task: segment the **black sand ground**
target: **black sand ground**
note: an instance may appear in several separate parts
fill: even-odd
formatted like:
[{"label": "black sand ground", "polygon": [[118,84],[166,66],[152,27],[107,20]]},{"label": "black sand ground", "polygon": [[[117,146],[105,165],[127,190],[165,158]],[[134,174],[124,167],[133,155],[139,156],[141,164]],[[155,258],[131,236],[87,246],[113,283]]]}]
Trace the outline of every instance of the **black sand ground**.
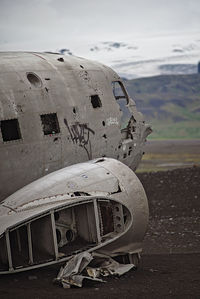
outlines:
[{"label": "black sand ground", "polygon": [[98,283],[87,285],[81,289],[75,288],[66,290],[52,283],[52,279],[56,276],[60,266],[50,267],[12,275],[0,277],[0,299],[19,298],[39,299],[42,298],[150,298],[200,298],[200,167],[190,167],[192,168],[178,169],[166,172],[146,173],[137,174],[144,185],[149,201],[150,215],[149,229],[144,241],[144,250],[140,268],[136,271],[131,271],[119,278],[110,277],[105,284]]}]

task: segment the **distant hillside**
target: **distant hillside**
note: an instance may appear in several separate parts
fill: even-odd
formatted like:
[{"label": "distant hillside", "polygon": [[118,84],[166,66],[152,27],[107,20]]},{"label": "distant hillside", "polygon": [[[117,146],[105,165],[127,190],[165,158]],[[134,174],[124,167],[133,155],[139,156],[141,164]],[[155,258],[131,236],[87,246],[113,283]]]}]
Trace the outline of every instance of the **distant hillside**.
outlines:
[{"label": "distant hillside", "polygon": [[144,114],[146,121],[152,125],[154,131],[150,136],[151,139],[167,138],[185,138],[189,139],[200,138],[200,74],[193,74],[191,75],[167,75],[145,78],[130,80],[125,81],[129,95],[135,100],[138,110]]}]

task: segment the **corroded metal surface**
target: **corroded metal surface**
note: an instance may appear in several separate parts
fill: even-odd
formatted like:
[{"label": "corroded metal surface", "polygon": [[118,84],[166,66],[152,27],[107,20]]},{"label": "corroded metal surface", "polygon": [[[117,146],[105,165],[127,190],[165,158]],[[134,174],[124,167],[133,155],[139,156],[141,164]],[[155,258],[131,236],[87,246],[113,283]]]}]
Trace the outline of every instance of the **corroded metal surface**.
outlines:
[{"label": "corroded metal surface", "polygon": [[119,76],[111,69],[99,63],[76,57],[42,53],[29,53],[12,52],[8,53],[0,53],[0,122],[1,126],[0,133],[0,201],[27,184],[47,174],[64,167],[92,159],[106,156],[117,159],[136,170],[141,159],[146,136],[150,133],[150,129],[144,122],[143,116],[136,109],[134,101],[130,99]]},{"label": "corroded metal surface", "polygon": [[113,159],[104,158],[91,161],[64,168],[35,181],[14,193],[0,204],[0,245],[1,249],[0,256],[0,273],[8,273],[26,270],[67,260],[73,255],[86,250],[90,252],[100,252],[110,256],[123,256],[137,254],[141,251],[143,238],[147,227],[148,217],[148,206],[144,189],[135,174],[125,165]]},{"label": "corroded metal surface", "polygon": [[0,216],[0,273],[13,273],[69,260],[71,256],[83,251],[98,252],[114,257],[121,256],[122,260],[138,261],[148,220],[148,206],[146,196],[141,184],[129,166],[135,171],[141,159],[146,138],[152,129],[144,122],[142,114],[137,111],[134,101],[129,97],[121,79],[113,70],[101,64],[80,58],[56,54],[11,52],[9,53],[0,53]]}]

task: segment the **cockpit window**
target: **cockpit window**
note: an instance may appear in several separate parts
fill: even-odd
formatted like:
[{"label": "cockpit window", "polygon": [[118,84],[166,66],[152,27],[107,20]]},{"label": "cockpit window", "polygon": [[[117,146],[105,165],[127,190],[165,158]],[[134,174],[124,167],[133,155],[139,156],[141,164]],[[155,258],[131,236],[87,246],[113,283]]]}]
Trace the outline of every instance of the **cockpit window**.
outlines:
[{"label": "cockpit window", "polygon": [[113,81],[112,83],[113,93],[116,99],[116,100],[123,99],[124,99],[124,101],[127,105],[129,101],[128,100],[128,96],[126,91],[122,83],[123,82],[117,81]]},{"label": "cockpit window", "polygon": [[130,120],[132,116],[128,107],[129,100],[128,97],[127,93],[121,81],[113,81],[112,84],[113,93],[120,110],[122,112],[121,119],[121,130],[127,129]]},{"label": "cockpit window", "polygon": [[57,114],[55,113],[50,113],[52,114],[48,114],[40,115],[42,123],[44,135],[51,135],[55,134],[60,133],[59,122],[58,124]]},{"label": "cockpit window", "polygon": [[9,120],[4,120],[0,122],[1,131],[3,140],[4,142],[16,140],[21,139],[21,134],[18,119],[13,119]]}]

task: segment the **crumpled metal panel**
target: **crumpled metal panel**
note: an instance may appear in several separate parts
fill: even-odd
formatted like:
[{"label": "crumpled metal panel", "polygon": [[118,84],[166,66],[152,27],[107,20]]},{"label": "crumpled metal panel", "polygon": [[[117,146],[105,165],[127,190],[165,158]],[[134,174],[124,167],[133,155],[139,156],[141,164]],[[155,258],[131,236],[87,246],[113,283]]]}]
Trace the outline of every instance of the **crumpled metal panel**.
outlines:
[{"label": "crumpled metal panel", "polygon": [[[86,163],[78,164],[59,170],[48,175],[28,185],[16,192],[10,196],[4,201],[2,203],[3,206],[9,207],[14,210],[23,210],[23,206],[32,205],[30,204],[36,202],[32,206],[41,205],[43,201],[44,203],[49,201],[52,202],[60,200],[63,195],[67,200],[67,195],[72,193],[76,191],[89,192],[97,192],[103,190],[104,194],[115,192],[117,192],[118,188],[118,179],[111,174],[108,174],[108,171],[101,166],[92,162],[88,162]],[[69,195],[69,200],[71,197]]]},{"label": "crumpled metal panel", "polygon": [[[107,158],[102,158],[68,167],[46,176],[21,189],[2,202],[0,206],[0,247],[4,248],[0,257],[0,273],[10,273],[47,265],[67,260],[78,251],[99,252],[111,256],[134,254],[141,251],[143,238],[147,227],[148,219],[148,205],[144,189],[136,176],[127,166],[116,160]],[[19,257],[23,252],[26,257],[20,266],[20,259],[14,255],[18,252]],[[43,255],[39,254],[42,249],[46,253]]]},{"label": "crumpled metal panel", "polygon": [[115,275],[120,276],[124,274],[134,267],[134,264],[121,264],[116,261],[108,256],[96,254],[91,254],[87,252],[83,252],[76,255],[69,260],[64,267],[61,267],[56,279],[54,281],[62,284],[63,288],[69,288],[72,286],[82,287],[83,280],[87,279],[100,282],[104,282],[100,277]]}]

